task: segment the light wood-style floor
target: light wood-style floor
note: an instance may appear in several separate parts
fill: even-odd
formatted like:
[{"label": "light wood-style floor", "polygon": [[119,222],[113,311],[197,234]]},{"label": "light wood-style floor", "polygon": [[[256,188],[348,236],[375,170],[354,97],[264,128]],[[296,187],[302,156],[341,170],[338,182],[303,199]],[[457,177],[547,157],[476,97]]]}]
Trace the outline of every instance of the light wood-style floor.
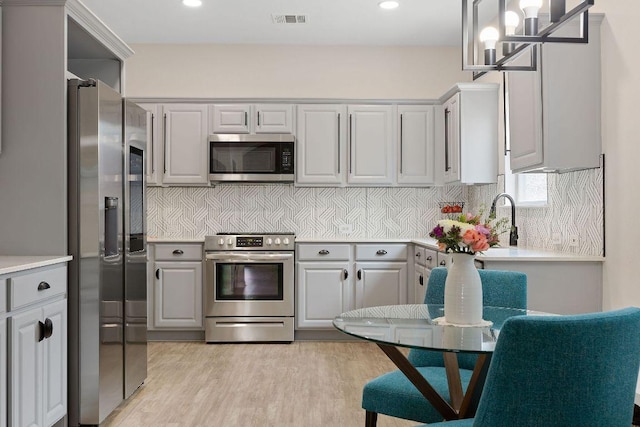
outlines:
[{"label": "light wood-style floor", "polygon": [[[129,427],[145,426],[278,427],[364,427],[364,412],[360,407],[362,387],[368,380],[396,368],[376,345],[370,343],[346,342],[298,342],[288,344],[209,344],[190,342],[157,342],[149,344],[148,380],[133,396],[114,411],[101,426],[106,427],[124,426]],[[419,424],[380,415],[378,422],[379,427],[409,427]]]}]

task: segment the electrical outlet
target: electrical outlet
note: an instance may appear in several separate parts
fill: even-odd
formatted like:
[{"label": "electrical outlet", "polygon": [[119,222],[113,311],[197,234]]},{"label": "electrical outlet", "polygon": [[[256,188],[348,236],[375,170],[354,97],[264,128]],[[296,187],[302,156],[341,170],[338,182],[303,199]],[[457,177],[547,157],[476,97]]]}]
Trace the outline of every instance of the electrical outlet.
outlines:
[{"label": "electrical outlet", "polygon": [[575,234],[574,235],[570,235],[568,240],[569,242],[569,246],[571,247],[575,247],[579,246],[579,235]]},{"label": "electrical outlet", "polygon": [[562,234],[559,232],[555,232],[553,233],[552,234],[552,239],[551,237],[552,243],[552,244],[557,245],[563,244],[562,243]]},{"label": "electrical outlet", "polygon": [[339,225],[339,233],[342,234],[351,234],[353,231],[353,226],[350,224],[341,224],[343,225]]}]

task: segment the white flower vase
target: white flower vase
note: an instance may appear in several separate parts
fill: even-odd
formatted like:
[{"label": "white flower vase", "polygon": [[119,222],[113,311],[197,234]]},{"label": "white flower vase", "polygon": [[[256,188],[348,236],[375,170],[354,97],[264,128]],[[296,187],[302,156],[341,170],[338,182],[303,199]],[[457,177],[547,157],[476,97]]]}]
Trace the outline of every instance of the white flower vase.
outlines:
[{"label": "white flower vase", "polygon": [[448,267],[448,274],[445,283],[444,308],[444,315],[446,323],[461,325],[477,325],[482,324],[483,305],[482,286],[479,274],[474,264],[475,256],[467,253],[452,253],[452,259],[453,263]]}]

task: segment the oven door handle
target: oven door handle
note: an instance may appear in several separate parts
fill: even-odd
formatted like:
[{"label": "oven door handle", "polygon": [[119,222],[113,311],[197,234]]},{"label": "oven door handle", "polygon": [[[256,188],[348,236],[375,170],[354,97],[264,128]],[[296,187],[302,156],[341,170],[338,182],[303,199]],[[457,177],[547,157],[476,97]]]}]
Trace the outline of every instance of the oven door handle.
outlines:
[{"label": "oven door handle", "polygon": [[293,259],[293,254],[257,254],[207,254],[206,257],[207,260],[212,260],[226,262],[249,261],[284,261],[288,260]]}]

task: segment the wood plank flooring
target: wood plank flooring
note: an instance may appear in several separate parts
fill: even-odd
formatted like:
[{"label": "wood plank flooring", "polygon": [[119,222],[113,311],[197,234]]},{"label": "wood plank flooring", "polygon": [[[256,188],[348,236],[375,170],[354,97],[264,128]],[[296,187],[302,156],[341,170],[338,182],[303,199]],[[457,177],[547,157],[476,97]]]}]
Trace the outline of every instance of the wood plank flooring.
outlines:
[{"label": "wood plank flooring", "polygon": [[[208,344],[192,342],[155,342],[149,344],[148,380],[133,396],[114,411],[101,426],[106,427],[124,426],[128,427],[147,426],[185,427],[189,426],[242,427],[260,426],[265,427],[364,427],[364,412],[360,406],[362,387],[368,380],[396,368],[376,345],[370,343],[348,342],[310,342],[298,341],[290,344]],[[380,415],[378,423],[379,427],[409,427],[419,424]]]}]

